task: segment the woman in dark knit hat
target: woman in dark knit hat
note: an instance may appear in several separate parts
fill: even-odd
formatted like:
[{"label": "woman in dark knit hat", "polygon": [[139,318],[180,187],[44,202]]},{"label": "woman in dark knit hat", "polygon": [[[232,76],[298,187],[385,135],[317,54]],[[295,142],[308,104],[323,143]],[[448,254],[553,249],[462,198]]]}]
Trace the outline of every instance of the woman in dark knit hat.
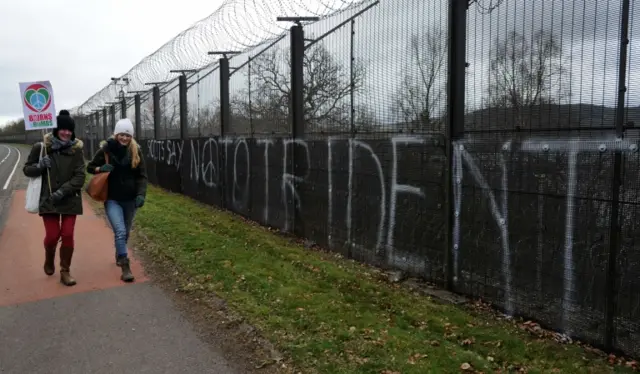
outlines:
[{"label": "woman in dark knit hat", "polygon": [[[60,280],[64,285],[71,286],[76,285],[76,280],[70,275],[70,267],[74,249],[74,232],[77,215],[83,215],[81,191],[85,181],[85,164],[83,156],[83,142],[75,136],[75,122],[67,110],[61,110],[57,118],[57,128],[44,136],[44,141],[34,144],[23,169],[25,176],[33,178],[42,175],[43,179],[40,197],[39,214],[43,220],[45,228],[44,248],[45,252],[44,272],[48,275],[53,275],[55,271],[55,256],[58,243],[60,240]],[[43,145],[45,147],[43,159],[39,158]]]}]

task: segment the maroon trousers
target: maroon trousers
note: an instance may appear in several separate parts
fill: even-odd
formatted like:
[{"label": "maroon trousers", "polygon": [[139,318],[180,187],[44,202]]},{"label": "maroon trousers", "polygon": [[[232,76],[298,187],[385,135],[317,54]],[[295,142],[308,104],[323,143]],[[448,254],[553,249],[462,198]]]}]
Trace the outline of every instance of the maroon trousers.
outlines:
[{"label": "maroon trousers", "polygon": [[74,232],[77,215],[75,215],[44,214],[42,216],[45,228],[44,246],[50,248],[56,246],[58,241],[61,239],[61,247],[74,248]]}]

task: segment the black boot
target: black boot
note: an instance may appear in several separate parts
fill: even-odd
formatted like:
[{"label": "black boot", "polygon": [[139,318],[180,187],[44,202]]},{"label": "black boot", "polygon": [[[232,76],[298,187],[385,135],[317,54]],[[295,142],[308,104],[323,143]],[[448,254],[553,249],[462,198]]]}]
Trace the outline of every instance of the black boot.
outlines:
[{"label": "black boot", "polygon": [[117,263],[119,263],[122,271],[121,280],[125,282],[131,282],[135,279],[131,271],[130,266],[130,262],[127,256],[122,256],[118,258]]},{"label": "black boot", "polygon": [[45,246],[45,257],[44,270],[45,274],[49,275],[50,276],[54,274],[55,270],[55,257],[57,244],[53,246],[48,246],[50,247]]},{"label": "black boot", "polygon": [[125,257],[126,259],[126,256],[119,256],[116,254],[115,256],[116,264],[119,268],[120,267],[122,266],[122,262]]},{"label": "black boot", "polygon": [[76,280],[70,275],[70,267],[74,249],[73,247],[60,247],[60,282],[67,286],[73,286],[76,284]]}]

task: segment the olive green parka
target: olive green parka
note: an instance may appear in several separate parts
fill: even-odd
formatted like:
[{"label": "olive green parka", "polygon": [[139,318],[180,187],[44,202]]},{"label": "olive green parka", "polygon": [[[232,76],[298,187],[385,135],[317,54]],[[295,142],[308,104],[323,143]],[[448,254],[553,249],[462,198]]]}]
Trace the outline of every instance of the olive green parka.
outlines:
[{"label": "olive green parka", "polygon": [[[82,200],[82,188],[85,182],[85,162],[83,152],[83,141],[77,138],[72,140],[72,146],[56,151],[51,150],[54,137],[52,133],[44,135],[44,142],[46,153],[51,159],[51,168],[47,170],[38,167],[41,146],[40,142],[34,144],[23,168],[24,175],[31,178],[42,176],[42,184],[40,197],[39,214],[83,215]],[[50,198],[49,182],[50,184],[51,192],[62,191],[64,198],[55,204]]]}]

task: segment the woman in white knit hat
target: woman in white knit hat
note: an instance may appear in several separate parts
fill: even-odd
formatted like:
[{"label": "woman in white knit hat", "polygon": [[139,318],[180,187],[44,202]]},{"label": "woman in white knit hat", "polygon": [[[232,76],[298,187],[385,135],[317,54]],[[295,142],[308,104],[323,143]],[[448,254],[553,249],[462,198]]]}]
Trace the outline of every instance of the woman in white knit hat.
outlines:
[{"label": "woman in white knit hat", "polygon": [[[143,153],[134,138],[134,128],[132,122],[125,117],[117,122],[114,131],[114,135],[105,141],[101,142],[100,147],[87,167],[87,172],[93,174],[105,172],[110,172],[108,179],[108,197],[104,204],[107,217],[114,233],[116,258],[116,264],[121,267],[122,272],[121,279],[126,282],[130,282],[134,280],[129,263],[127,244],[136,210],[144,205],[147,186],[147,177]],[[109,156],[107,164],[105,154]]]}]

